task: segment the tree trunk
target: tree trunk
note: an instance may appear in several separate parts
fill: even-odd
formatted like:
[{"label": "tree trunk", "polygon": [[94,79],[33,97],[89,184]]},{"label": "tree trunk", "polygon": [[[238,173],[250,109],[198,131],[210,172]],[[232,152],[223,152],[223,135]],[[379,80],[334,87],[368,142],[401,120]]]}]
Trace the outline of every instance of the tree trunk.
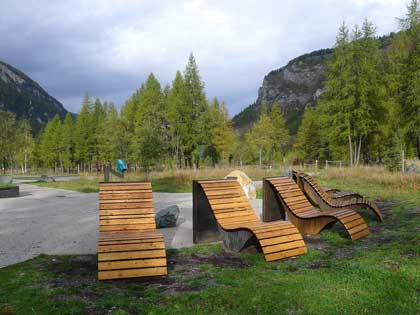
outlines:
[{"label": "tree trunk", "polygon": [[259,154],[259,166],[261,169],[262,165],[262,150],[260,147]]},{"label": "tree trunk", "polygon": [[420,133],[417,137],[417,156],[419,160],[420,158]]},{"label": "tree trunk", "polygon": [[350,162],[350,166],[353,166],[353,156],[352,143],[352,139],[350,133],[348,136],[349,146]]}]

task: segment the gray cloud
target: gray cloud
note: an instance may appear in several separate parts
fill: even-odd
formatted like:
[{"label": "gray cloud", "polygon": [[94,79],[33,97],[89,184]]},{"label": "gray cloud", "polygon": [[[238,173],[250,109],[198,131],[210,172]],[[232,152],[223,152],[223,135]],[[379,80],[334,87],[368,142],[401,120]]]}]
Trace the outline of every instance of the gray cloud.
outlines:
[{"label": "gray cloud", "polygon": [[337,29],[344,19],[349,25],[360,24],[367,16],[378,28],[378,34],[384,34],[397,29],[395,17],[404,15],[405,3],[400,0],[345,0],[295,1],[291,0],[275,1],[133,1],[25,1],[3,0],[0,24],[0,59],[20,69],[33,78],[51,94],[63,103],[69,110],[77,112],[85,92],[120,105],[138,88],[150,72],[154,72],[163,85],[171,82],[177,69],[183,70],[189,53],[194,51],[209,98],[216,96],[226,101],[231,114],[235,114],[254,100],[264,75],[273,69],[281,67],[289,60],[301,54],[333,45]]}]

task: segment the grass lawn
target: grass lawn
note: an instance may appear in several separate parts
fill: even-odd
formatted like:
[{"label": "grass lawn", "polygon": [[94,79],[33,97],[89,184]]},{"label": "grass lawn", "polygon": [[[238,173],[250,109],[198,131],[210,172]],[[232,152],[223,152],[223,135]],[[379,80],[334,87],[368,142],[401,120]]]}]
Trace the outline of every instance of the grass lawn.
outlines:
[{"label": "grass lawn", "polygon": [[16,185],[17,184],[9,183],[0,183],[0,188],[6,188],[15,187]]},{"label": "grass lawn", "polygon": [[367,183],[356,176],[350,178],[341,174],[321,173],[318,177],[322,184],[362,192],[371,197],[388,197],[386,201],[380,202],[385,218],[384,223],[377,223],[368,212],[362,212],[370,227],[372,233],[367,237],[355,242],[350,241],[338,225],[321,233],[320,237],[311,237],[306,239],[310,251],[305,256],[267,264],[261,254],[252,249],[240,254],[226,252],[220,244],[195,246],[189,249],[177,250],[168,250],[169,276],[162,278],[125,280],[102,282],[96,280],[96,256],[41,256],[25,262],[0,269],[0,314],[119,314],[305,314],[405,314],[419,315],[420,310],[420,191],[417,178],[404,189],[397,190],[402,183],[398,181],[387,182],[382,179],[366,179]]},{"label": "grass lawn", "polygon": [[[138,181],[152,181],[153,192],[166,192],[183,193],[192,192],[192,180],[199,179],[218,179],[223,178],[233,170],[229,168],[221,168],[215,169],[210,169],[191,170],[187,169],[158,172],[151,172],[148,179],[140,174],[135,175],[130,174],[123,180]],[[103,176],[101,175],[97,177],[89,176],[83,177],[79,180],[48,182],[38,182],[33,184],[41,186],[71,190],[87,193],[99,191],[99,182],[103,180]],[[260,180],[264,177],[280,175],[284,174],[284,170],[281,168],[261,169],[254,167],[244,167],[243,171],[254,180]],[[117,181],[122,179],[116,179],[114,176],[111,180]]]}]

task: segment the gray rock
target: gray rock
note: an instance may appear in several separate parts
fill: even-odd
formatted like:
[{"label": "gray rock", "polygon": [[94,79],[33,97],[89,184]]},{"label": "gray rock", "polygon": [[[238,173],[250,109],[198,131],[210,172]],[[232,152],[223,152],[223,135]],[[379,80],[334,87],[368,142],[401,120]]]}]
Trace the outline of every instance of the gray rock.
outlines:
[{"label": "gray rock", "polygon": [[12,177],[10,176],[0,176],[0,183],[12,183]]},{"label": "gray rock", "polygon": [[55,182],[55,179],[53,177],[46,175],[41,175],[40,180],[46,182]]},{"label": "gray rock", "polygon": [[412,163],[413,164],[408,165],[405,170],[406,173],[420,173],[420,169],[419,168],[416,164]]},{"label": "gray rock", "polygon": [[235,252],[239,252],[250,245],[250,244],[255,243],[255,239],[253,236],[253,234],[246,230],[231,231],[227,232],[222,229],[220,229],[221,238],[223,242],[225,247],[230,250]]},{"label": "gray rock", "polygon": [[178,206],[177,205],[173,205],[163,209],[159,210],[156,214],[155,217],[157,228],[160,228],[175,227],[176,225],[177,220],[179,216],[180,211]]}]

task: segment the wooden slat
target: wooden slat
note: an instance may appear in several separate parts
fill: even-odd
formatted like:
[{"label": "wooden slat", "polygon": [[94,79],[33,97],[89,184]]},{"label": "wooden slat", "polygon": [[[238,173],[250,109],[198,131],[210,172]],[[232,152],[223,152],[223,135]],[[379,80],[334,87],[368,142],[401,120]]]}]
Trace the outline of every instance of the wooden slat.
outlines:
[{"label": "wooden slat", "polygon": [[98,274],[98,279],[101,280],[105,280],[123,278],[147,277],[150,276],[162,276],[167,275],[167,268],[165,267],[155,267],[157,268],[153,268],[131,269],[127,270],[105,271],[100,271]]},{"label": "wooden slat", "polygon": [[160,258],[156,259],[153,258],[149,259],[131,260],[119,261],[99,262],[98,265],[98,270],[101,271],[108,270],[129,269],[133,269],[153,267],[165,267],[166,265],[166,258]]},{"label": "wooden slat", "polygon": [[121,252],[103,253],[99,253],[98,256],[98,260],[101,261],[122,260],[133,259],[135,259],[156,258],[160,257],[162,258],[166,257],[166,253],[164,249],[157,249],[159,250],[155,250],[133,251]]}]

